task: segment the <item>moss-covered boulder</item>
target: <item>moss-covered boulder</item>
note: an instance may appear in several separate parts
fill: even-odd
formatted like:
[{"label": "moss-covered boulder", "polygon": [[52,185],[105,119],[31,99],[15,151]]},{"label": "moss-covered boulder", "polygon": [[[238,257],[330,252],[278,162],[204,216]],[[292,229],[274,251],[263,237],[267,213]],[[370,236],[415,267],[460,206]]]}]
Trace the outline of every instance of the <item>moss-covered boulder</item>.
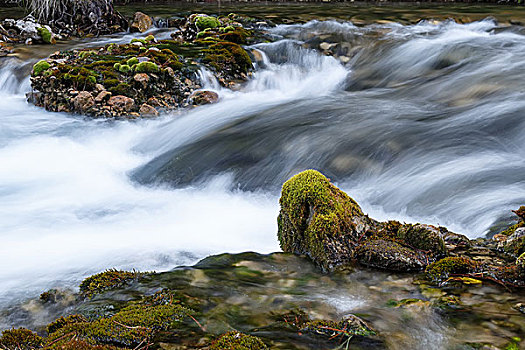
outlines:
[{"label": "moss-covered boulder", "polygon": [[281,248],[285,251],[308,256],[325,271],[330,271],[349,264],[352,257],[353,250],[357,242],[375,223],[363,214],[358,204],[345,193],[336,187],[323,175],[319,172],[314,170],[307,170],[286,181],[283,186],[280,201],[281,208],[278,218],[278,236]]},{"label": "moss-covered boulder", "polygon": [[216,28],[220,26],[220,22],[219,21],[216,17],[203,15],[204,16],[198,16],[195,21],[195,24],[199,30],[211,29]]},{"label": "moss-covered boulder", "polygon": [[363,214],[358,204],[346,194],[331,184],[325,176],[314,170],[307,170],[293,177],[284,184],[280,201],[281,209],[278,219],[278,235],[283,251],[308,256],[326,272],[351,264],[354,260],[366,266],[398,271],[422,270],[429,264],[446,255],[447,249],[440,230],[429,225],[415,224],[402,224],[396,221],[378,222]]},{"label": "moss-covered boulder", "polygon": [[[74,50],[55,53],[46,60],[41,61],[34,65],[31,81],[34,92],[29,95],[29,101],[48,110],[58,112],[75,112],[95,117],[139,117],[139,107],[144,104],[150,104],[150,98],[160,102],[154,107],[165,110],[174,109],[188,105],[187,98],[193,91],[200,88],[194,70],[183,70],[184,58],[173,52],[179,45],[170,41],[152,41],[140,46],[129,44],[109,44],[103,47],[86,50]],[[108,103],[110,96],[122,96],[133,99],[135,103],[132,109],[117,108]],[[134,80],[135,74],[145,74],[147,82]],[[87,95],[90,104],[81,103]]]}]

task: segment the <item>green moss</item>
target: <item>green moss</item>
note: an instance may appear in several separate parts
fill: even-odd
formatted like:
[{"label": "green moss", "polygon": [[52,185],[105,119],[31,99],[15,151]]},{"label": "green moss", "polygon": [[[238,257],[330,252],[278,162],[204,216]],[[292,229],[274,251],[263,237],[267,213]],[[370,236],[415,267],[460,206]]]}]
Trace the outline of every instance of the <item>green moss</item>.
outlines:
[{"label": "green moss", "polygon": [[120,84],[120,81],[117,79],[111,79],[111,78],[103,81],[103,85],[107,88],[115,87],[116,86]]},{"label": "green moss", "polygon": [[212,344],[209,349],[212,350],[258,350],[269,349],[260,338],[241,333],[236,331],[232,331],[223,335]]},{"label": "green moss", "polygon": [[126,74],[127,73],[131,71],[131,67],[130,66],[126,64],[127,65],[121,65],[119,68],[119,72]]},{"label": "green moss", "polygon": [[509,227],[505,230],[500,233],[507,236],[511,236],[518,228],[525,227],[525,222],[521,221],[516,224]]},{"label": "green moss", "polygon": [[65,325],[57,330],[49,336],[46,340],[48,344],[75,339],[83,340],[92,343],[112,344],[120,346],[125,346],[134,347],[147,342],[153,338],[157,332],[162,331],[179,326],[185,316],[192,313],[191,309],[186,308],[179,304],[173,303],[165,305],[148,305],[144,303],[138,303],[129,305],[110,317],[104,317],[91,322],[77,322]]},{"label": "green moss", "polygon": [[202,31],[203,30],[209,28],[215,28],[221,25],[217,18],[210,16],[198,16],[195,23],[198,29]]},{"label": "green moss", "polygon": [[126,349],[108,345],[93,345],[85,341],[72,339],[68,341],[52,344],[45,349],[68,350],[124,350]]},{"label": "green moss", "polygon": [[224,33],[219,35],[219,38],[222,40],[231,42],[239,44],[244,44],[247,42],[247,38],[252,34],[250,32],[241,27],[237,27],[239,28],[234,28],[233,30],[229,30]]},{"label": "green moss", "polygon": [[47,61],[43,60],[42,60],[38,62],[33,66],[33,75],[36,76],[37,76],[42,72],[50,68],[51,66]]},{"label": "green moss", "polygon": [[122,271],[114,269],[110,269],[98,274],[89,277],[83,280],[79,287],[82,295],[88,297],[98,294],[110,289],[121,287],[129,283],[138,279],[142,274],[135,271]]},{"label": "green moss", "polygon": [[210,34],[210,28],[208,28],[204,30],[197,33],[196,38],[203,38]]},{"label": "green moss", "polygon": [[139,63],[139,61],[137,57],[133,57],[127,60],[127,64],[128,66],[132,66]]},{"label": "green moss", "polygon": [[35,333],[27,329],[23,328],[16,329],[6,330],[2,332],[2,336],[0,339],[0,348],[7,350],[28,350],[42,347],[43,342],[42,338]]},{"label": "green moss", "polygon": [[107,90],[110,92],[115,96],[118,95],[122,95],[129,96],[131,95],[133,91],[131,85],[130,85],[126,83],[119,83],[118,85],[110,88]]},{"label": "green moss", "polygon": [[39,27],[41,28],[37,28],[37,32],[44,42],[45,43],[50,44],[54,44],[54,42],[52,34],[48,29],[44,27]]},{"label": "green moss", "polygon": [[51,334],[66,326],[71,325],[77,323],[83,323],[88,322],[86,318],[80,315],[72,315],[65,317],[61,317],[47,325],[46,330],[49,334]]},{"label": "green moss", "polygon": [[147,45],[147,41],[143,39],[142,39],[135,38],[131,40],[130,43],[140,42],[141,43],[144,45]]},{"label": "green moss", "polygon": [[102,70],[100,74],[102,75],[104,79],[119,79],[119,74],[117,73],[113,70]]},{"label": "green moss", "polygon": [[509,343],[504,349],[505,350],[518,350],[520,349],[519,345],[513,342]]},{"label": "green moss", "polygon": [[466,274],[474,272],[478,266],[478,263],[473,260],[467,258],[461,257],[447,257],[429,265],[425,271],[428,277],[434,281],[441,281],[447,279],[449,275],[456,274]]},{"label": "green moss", "polygon": [[114,66],[114,65],[120,61],[120,59],[116,57],[106,57],[106,58],[102,60],[98,60],[88,64],[85,64],[84,67],[88,69],[109,69]]},{"label": "green moss", "polygon": [[105,49],[106,51],[111,54],[115,48],[118,48],[118,45],[114,43],[112,43],[107,45],[106,44]]},{"label": "green moss", "polygon": [[428,226],[419,224],[413,225],[407,224],[401,226],[398,231],[396,237],[409,246],[413,248],[432,253],[435,256],[442,256],[446,255],[447,249],[446,251],[445,243],[438,230]]},{"label": "green moss", "polygon": [[149,35],[145,37],[144,40],[149,43],[150,42],[151,42],[155,41],[155,37],[153,35]]},{"label": "green moss", "polygon": [[225,71],[231,74],[240,73],[246,74],[252,67],[252,63],[248,54],[240,45],[229,42],[219,42],[212,45],[207,49],[204,50],[205,55],[203,60],[211,65],[219,71]]},{"label": "green moss", "polygon": [[354,233],[353,215],[363,216],[361,209],[354,200],[329,182],[325,176],[314,170],[306,170],[288,180],[283,186],[280,201],[281,209],[278,219],[278,237],[283,251],[301,254],[306,254],[327,271],[332,268],[332,263],[337,263],[338,257],[334,256],[336,252],[331,250],[333,244],[337,249],[335,241],[349,241],[348,235]]},{"label": "green moss", "polygon": [[135,68],[135,72],[140,73],[152,73],[159,72],[160,69],[159,69],[158,65],[152,62],[140,62],[142,63],[138,63]]},{"label": "green moss", "polygon": [[78,53],[79,57],[85,59],[85,58],[90,56],[96,54],[94,51],[88,50],[86,51],[82,51]]},{"label": "green moss", "polygon": [[234,27],[230,25],[229,26],[223,27],[222,27],[218,30],[223,33],[228,32],[235,31],[235,27]]}]

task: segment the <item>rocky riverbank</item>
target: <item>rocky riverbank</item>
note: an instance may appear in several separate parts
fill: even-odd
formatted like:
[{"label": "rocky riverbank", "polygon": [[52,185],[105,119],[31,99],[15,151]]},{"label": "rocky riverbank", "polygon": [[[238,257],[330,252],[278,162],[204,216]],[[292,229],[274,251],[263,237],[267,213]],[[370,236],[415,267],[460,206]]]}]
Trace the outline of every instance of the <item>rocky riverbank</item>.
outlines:
[{"label": "rocky riverbank", "polygon": [[494,238],[472,240],[441,227],[418,224],[404,224],[394,221],[380,222],[366,216],[356,202],[317,171],[307,170],[292,178],[283,185],[278,236],[284,251],[296,254],[278,253],[263,255],[252,253],[212,256],[191,267],[182,267],[163,273],[109,270],[86,279],[79,285],[79,292],[64,290],[48,290],[38,299],[3,311],[1,316],[33,326],[33,331],[23,328],[4,331],[0,343],[6,349],[48,348],[53,349],[145,349],[150,347],[166,349],[298,349],[324,348],[381,349],[415,348],[428,340],[421,337],[436,328],[445,335],[449,323],[455,334],[451,339],[428,343],[438,349],[518,349],[524,345],[525,314],[524,275],[524,208],[517,209],[518,222]]}]

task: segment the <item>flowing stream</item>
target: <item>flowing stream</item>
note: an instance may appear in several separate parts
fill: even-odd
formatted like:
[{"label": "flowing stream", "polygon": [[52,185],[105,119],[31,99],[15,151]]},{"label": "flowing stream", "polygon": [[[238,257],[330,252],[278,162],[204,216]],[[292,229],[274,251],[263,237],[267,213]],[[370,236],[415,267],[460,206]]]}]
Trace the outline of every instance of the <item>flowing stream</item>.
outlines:
[{"label": "flowing stream", "polygon": [[[208,88],[218,90],[221,102],[148,120],[126,121],[89,120],[79,116],[46,112],[25,102],[25,93],[30,90],[28,74],[35,57],[23,62],[11,57],[0,64],[0,306],[18,299],[33,297],[49,287],[76,285],[81,278],[109,267],[145,270],[167,270],[177,265],[190,264],[213,253],[253,251],[266,253],[279,250],[276,221],[280,184],[292,175],[307,168],[317,168],[335,181],[373,217],[443,225],[474,238],[486,234],[497,220],[508,218],[511,210],[525,202],[525,31],[522,26],[500,27],[491,18],[465,25],[449,21],[403,25],[394,23],[359,26],[339,21],[316,21],[295,25],[281,25],[269,30],[276,42],[251,46],[259,59],[254,77],[239,91],[222,90],[206,71],[200,73]],[[313,49],[323,42],[329,43],[339,60]],[[110,37],[97,43],[118,40]]]}]

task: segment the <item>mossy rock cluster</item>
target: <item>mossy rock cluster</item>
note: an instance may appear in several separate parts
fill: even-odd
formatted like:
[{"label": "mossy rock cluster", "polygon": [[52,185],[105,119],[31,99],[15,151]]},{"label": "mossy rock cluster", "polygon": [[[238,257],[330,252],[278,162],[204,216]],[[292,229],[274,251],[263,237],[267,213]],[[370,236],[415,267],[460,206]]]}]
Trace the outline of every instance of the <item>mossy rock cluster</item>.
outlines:
[{"label": "mossy rock cluster", "polygon": [[280,201],[281,209],[278,219],[278,235],[283,251],[307,255],[324,270],[328,271],[352,265],[355,260],[366,266],[402,271],[421,270],[438,258],[446,255],[445,243],[439,230],[427,225],[416,225],[404,224],[394,221],[382,223],[374,220],[365,215],[355,200],[333,185],[324,175],[314,170],[307,170],[294,176],[283,185]]},{"label": "mossy rock cluster", "polygon": [[[51,111],[76,112],[98,117],[140,116],[139,109],[144,104],[160,109],[171,109],[180,107],[191,93],[200,86],[195,82],[187,78],[192,72],[183,69],[183,58],[164,46],[169,45],[172,41],[156,42],[152,40],[145,43],[133,43],[120,45],[110,44],[100,48],[79,51],[75,50],[58,53],[45,60],[39,62],[34,66],[31,81],[33,87],[37,92],[33,93],[30,100],[38,106],[42,106]],[[115,96],[123,96],[134,100],[133,108],[127,109],[117,108],[108,101]],[[86,104],[75,103],[75,98],[80,92],[86,92],[90,95],[84,94],[90,102]]]},{"label": "mossy rock cluster", "polygon": [[[280,201],[281,208],[278,218],[278,237],[283,251],[308,256],[324,271],[353,268],[358,264],[375,268],[404,272],[426,270],[426,275],[432,283],[456,282],[469,283],[481,283],[481,280],[492,281],[512,287],[525,286],[523,258],[515,259],[523,253],[525,246],[525,229],[522,230],[523,220],[510,228],[511,233],[500,250],[493,241],[486,239],[471,241],[465,236],[449,232],[446,228],[420,224],[403,224],[397,221],[379,222],[366,216],[355,201],[331,183],[324,175],[314,170],[307,170],[294,176],[283,185]],[[516,213],[521,219],[525,210],[522,206]]]},{"label": "mossy rock cluster", "polygon": [[[60,52],[34,64],[31,81],[34,92],[29,95],[29,101],[48,110],[58,112],[75,112],[95,117],[134,117],[145,116],[166,110],[189,106],[189,97],[193,92],[201,87],[196,73],[200,64],[210,69],[224,86],[230,86],[246,80],[250,72],[253,68],[251,58],[239,43],[245,43],[252,33],[239,24],[228,20],[213,19],[207,21],[218,25],[206,25],[207,37],[200,39],[176,40],[157,40],[151,35],[141,38],[132,39],[129,44],[110,44],[97,48]],[[186,21],[187,26],[195,25],[196,20],[204,17],[191,15]],[[124,98],[131,99],[124,104]],[[111,99],[118,96],[117,101]]]}]

